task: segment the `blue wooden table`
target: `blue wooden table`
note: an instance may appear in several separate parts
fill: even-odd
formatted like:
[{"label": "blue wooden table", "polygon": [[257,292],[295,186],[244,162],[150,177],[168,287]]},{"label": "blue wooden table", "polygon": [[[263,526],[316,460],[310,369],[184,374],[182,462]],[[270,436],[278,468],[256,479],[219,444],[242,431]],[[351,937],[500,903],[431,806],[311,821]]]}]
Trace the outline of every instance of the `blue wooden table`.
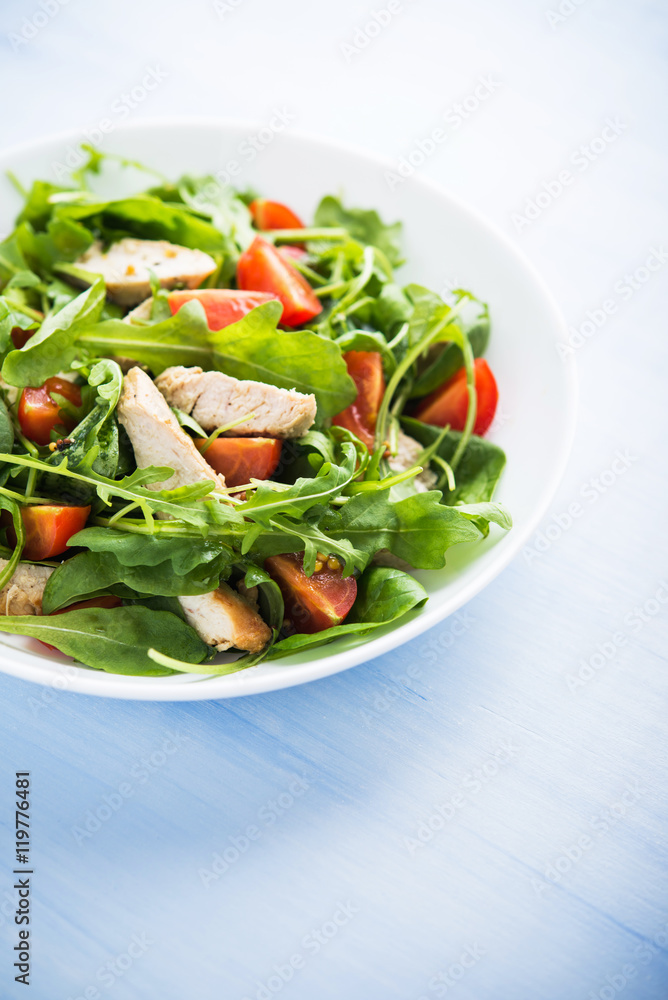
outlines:
[{"label": "blue wooden table", "polygon": [[199,4],[6,0],[1,11],[3,146],[71,126],[94,133],[101,120],[192,112],[266,121],[277,107],[304,129],[353,142],[400,160],[441,126],[447,136],[418,168],[485,212],[512,235],[549,281],[567,316],[581,384],[579,428],[569,471],[540,529],[508,570],[456,616],[395,652],[333,678],[273,694],[231,701],[169,705],[98,700],[1,676],[0,801],[3,822],[11,817],[14,771],[31,771],[34,833],[31,986],[15,983],[13,840],[6,822],[0,837],[0,997],[40,1000],[244,1000],[376,1000],[456,997],[460,1000],[664,1000],[668,995],[668,926],[666,685],[668,584],[666,497],[666,247],[665,51],[668,15],[662,0],[505,0],[313,4],[300,0],[233,0]]}]

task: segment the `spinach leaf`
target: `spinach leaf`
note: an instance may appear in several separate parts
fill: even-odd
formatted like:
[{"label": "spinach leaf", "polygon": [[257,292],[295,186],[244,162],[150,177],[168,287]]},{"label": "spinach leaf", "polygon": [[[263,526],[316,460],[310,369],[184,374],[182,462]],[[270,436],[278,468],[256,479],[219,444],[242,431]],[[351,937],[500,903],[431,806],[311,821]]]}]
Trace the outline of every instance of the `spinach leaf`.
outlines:
[{"label": "spinach leaf", "polygon": [[402,261],[400,242],[401,222],[388,225],[384,224],[375,210],[346,209],[338,198],[326,195],[321,201],[315,213],[314,222],[316,227],[342,227],[347,229],[353,239],[365,244],[369,244],[379,249],[384,253],[391,265],[398,266]]},{"label": "spinach leaf", "polygon": [[[501,448],[483,438],[472,435],[460,460],[456,474],[456,487],[454,491],[444,491],[444,502],[451,505],[461,503],[477,503],[491,499],[506,462],[506,456]],[[440,436],[442,429],[404,416],[400,421],[404,430],[426,447],[430,445]],[[449,431],[437,450],[437,454],[447,462],[450,461],[461,439],[461,432]]]},{"label": "spinach leaf", "polygon": [[86,547],[89,551],[80,553],[65,561],[50,577],[45,589],[43,604],[45,614],[66,606],[98,591],[108,589],[119,582],[141,594],[160,596],[181,596],[207,593],[218,588],[221,579],[229,576],[235,556],[229,547],[216,539],[200,538],[195,545],[192,538],[161,535],[136,535],[107,528],[91,527],[82,530],[70,539],[69,545]]},{"label": "spinach leaf", "polygon": [[195,630],[171,613],[135,605],[110,609],[90,608],[67,612],[56,616],[6,616],[0,623],[2,632],[34,637],[55,646],[64,653],[95,669],[118,674],[150,676],[162,676],[172,671],[156,664],[148,655],[149,648],[200,664],[212,651],[198,636]]}]

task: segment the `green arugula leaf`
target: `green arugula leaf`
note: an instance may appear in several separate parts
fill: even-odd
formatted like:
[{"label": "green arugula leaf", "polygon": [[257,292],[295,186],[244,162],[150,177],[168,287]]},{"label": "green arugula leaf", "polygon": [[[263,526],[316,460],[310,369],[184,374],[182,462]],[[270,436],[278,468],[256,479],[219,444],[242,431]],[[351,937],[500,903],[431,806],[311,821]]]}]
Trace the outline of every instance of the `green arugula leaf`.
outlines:
[{"label": "green arugula leaf", "polygon": [[137,362],[150,368],[154,375],[160,374],[165,368],[176,365],[194,366],[199,365],[206,371],[214,367],[212,346],[204,312],[200,302],[194,301],[185,304],[174,316],[160,322],[139,326],[116,319],[87,325],[78,335],[78,345],[97,355],[112,354],[130,357]]},{"label": "green arugula leaf", "polygon": [[[434,391],[455,374],[464,364],[464,358],[461,348],[456,342],[447,343],[423,372],[415,379],[408,398],[415,398],[424,396]],[[490,335],[490,321],[486,304],[479,318],[473,325],[463,327],[470,344],[474,357],[478,358],[483,355],[487,348]],[[461,331],[462,325],[458,324]]]},{"label": "green arugula leaf", "polygon": [[59,220],[66,219],[85,222],[88,228],[98,229],[110,240],[131,236],[152,240],[166,240],[175,244],[211,253],[225,249],[222,235],[214,225],[194,215],[186,206],[165,202],[146,193],[120,199],[80,204],[72,203],[59,204],[53,214]]},{"label": "green arugula leaf", "polygon": [[13,526],[17,541],[13,551],[10,556],[5,567],[0,573],[0,589],[4,588],[11,579],[19,563],[25,543],[25,530],[19,505],[15,501],[4,495],[0,495],[0,509],[7,511],[11,514]]},{"label": "green arugula leaf", "polygon": [[370,244],[383,252],[392,266],[398,266],[402,261],[400,244],[401,222],[388,225],[384,224],[375,210],[345,209],[338,197],[326,196],[321,201],[315,213],[314,224],[320,227],[342,227],[348,230],[352,238],[364,244]]},{"label": "green arugula leaf", "polygon": [[12,386],[41,386],[46,379],[66,369],[77,356],[77,338],[81,330],[97,319],[103,307],[106,293],[104,282],[100,278],[90,288],[83,292],[57,313],[49,315],[44,321],[40,328],[20,350],[11,351],[6,357],[2,367],[2,377]]},{"label": "green arugula leaf", "polygon": [[338,512],[328,511],[323,515],[319,527],[334,539],[345,538],[366,554],[368,559],[382,549],[386,549],[412,566],[421,569],[440,569],[445,565],[447,549],[455,544],[477,540],[482,536],[475,524],[456,508],[446,506],[440,503],[441,493],[433,491],[415,494],[398,501],[391,500],[387,490],[359,494],[348,501]]}]

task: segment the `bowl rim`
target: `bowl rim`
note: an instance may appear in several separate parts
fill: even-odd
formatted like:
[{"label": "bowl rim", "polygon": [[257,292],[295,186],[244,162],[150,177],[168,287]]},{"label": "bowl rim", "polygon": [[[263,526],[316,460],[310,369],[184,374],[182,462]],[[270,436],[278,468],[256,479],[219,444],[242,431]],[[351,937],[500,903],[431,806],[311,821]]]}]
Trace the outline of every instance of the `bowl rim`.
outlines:
[{"label": "bowl rim", "polygon": [[[577,424],[578,394],[577,369],[572,355],[566,352],[560,359],[564,376],[566,411],[563,415],[562,433],[553,458],[550,476],[543,484],[539,500],[521,528],[516,527],[496,548],[485,567],[447,603],[447,611],[431,598],[422,614],[354,647],[311,662],[290,665],[272,674],[258,675],[249,670],[225,676],[195,675],[158,678],[115,675],[79,667],[67,658],[66,664],[57,663],[55,659],[27,665],[23,659],[10,656],[13,647],[2,644],[0,671],[27,681],[79,693],[129,700],[160,701],[212,700],[253,695],[295,686],[335,674],[372,660],[419,636],[455,612],[479,593],[509,565],[541,522],[563,478],[572,449]],[[554,296],[536,267],[504,231],[473,207],[430,178],[413,174],[407,183],[426,189],[449,204],[500,245],[539,292],[555,328],[560,330],[566,343],[567,325]],[[117,126],[114,135],[169,128],[201,130],[256,130],[264,126],[261,122],[227,117],[166,115],[135,119]],[[386,170],[395,166],[388,157],[347,142],[291,127],[284,136],[328,150],[336,150]],[[83,140],[81,129],[73,128],[15,144],[0,151],[0,170],[9,168],[7,161],[60,142],[79,146]],[[67,683],[55,685],[64,673]]]}]

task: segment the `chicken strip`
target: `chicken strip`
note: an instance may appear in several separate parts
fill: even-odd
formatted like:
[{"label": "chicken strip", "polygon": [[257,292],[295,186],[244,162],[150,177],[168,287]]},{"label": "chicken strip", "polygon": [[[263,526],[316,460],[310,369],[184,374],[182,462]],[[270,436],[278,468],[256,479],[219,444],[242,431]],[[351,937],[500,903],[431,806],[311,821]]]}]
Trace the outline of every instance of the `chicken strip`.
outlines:
[{"label": "chicken strip", "polygon": [[123,306],[134,306],[146,299],[151,293],[149,269],[155,273],[162,287],[167,288],[183,285],[188,288],[198,288],[202,283],[217,267],[213,258],[202,251],[175,245],[163,240],[157,241],[132,238],[123,238],[104,251],[100,241],[95,241],[75,263],[78,268],[103,276],[109,299]]},{"label": "chicken strip", "polygon": [[194,445],[193,440],[183,431],[164,398],[146,373],[136,365],[125,376],[117,411],[119,421],[125,428],[132,443],[138,467],[157,466],[168,466],[175,473],[165,482],[152,485],[152,489],[172,489],[210,478],[219,487],[225,487],[224,477],[215,473]]},{"label": "chicken strip", "polygon": [[[402,472],[419,463],[419,456],[424,449],[423,445],[399,429],[398,436],[398,446],[397,453],[388,460],[389,467],[395,472]],[[413,480],[416,491],[423,492],[434,489],[438,478],[428,466]]]},{"label": "chicken strip", "polygon": [[[148,488],[173,488],[208,479],[224,487],[224,478],[216,474],[196,449],[190,437],[181,429],[163,397],[145,372],[136,366],[126,374],[117,412],[119,420],[125,428],[132,443],[138,467],[142,468],[152,465],[166,465],[174,470],[174,475],[163,484],[153,484]],[[178,598],[187,619],[206,643],[221,651],[234,647],[256,653],[270,640],[271,631],[251,604],[224,583],[218,589],[207,594]]]},{"label": "chicken strip", "polygon": [[215,646],[218,651],[223,651],[233,647],[253,652],[259,652],[271,638],[271,631],[248,601],[225,584],[221,584],[216,591],[203,595],[180,597],[180,602],[188,621],[206,643]]},{"label": "chicken strip", "polygon": [[210,431],[253,413],[253,417],[237,425],[227,433],[232,436],[262,436],[284,439],[302,437],[315,421],[317,406],[315,396],[281,388],[252,380],[239,380],[220,372],[203,372],[201,368],[176,366],[165,370],[156,380],[156,385],[171,405],[192,415],[206,431]]},{"label": "chicken strip", "polygon": [[[20,562],[17,567],[11,579],[0,591],[0,615],[41,615],[43,594],[47,582],[54,569],[50,567]],[[8,561],[0,558],[0,572],[7,567]]]}]

